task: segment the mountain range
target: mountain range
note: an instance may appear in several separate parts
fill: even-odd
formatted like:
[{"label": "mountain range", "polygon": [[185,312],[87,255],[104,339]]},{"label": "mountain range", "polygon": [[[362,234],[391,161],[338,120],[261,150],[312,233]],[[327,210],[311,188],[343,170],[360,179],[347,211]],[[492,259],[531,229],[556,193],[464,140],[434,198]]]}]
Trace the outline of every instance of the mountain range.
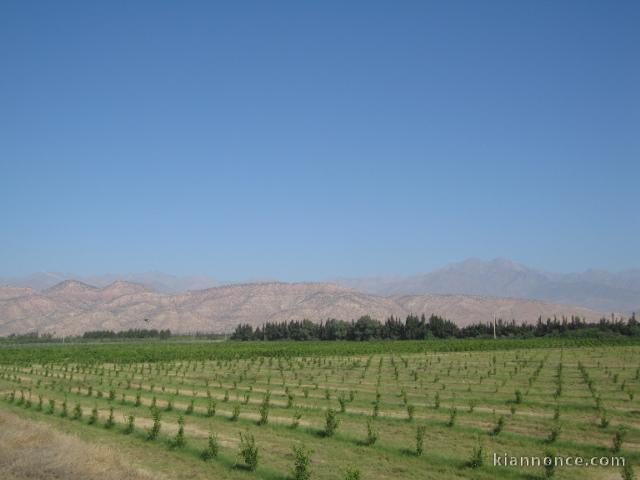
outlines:
[{"label": "mountain range", "polygon": [[[628,313],[640,310],[640,269],[631,269],[619,272],[611,272],[600,270],[589,270],[578,273],[555,273],[534,269],[510,260],[499,258],[487,261],[472,258],[448,265],[435,271],[417,275],[355,278],[330,278],[328,282],[380,296],[436,294],[452,294],[535,299],[581,306],[605,312],[615,311]],[[104,287],[116,281],[123,281],[140,284],[160,293],[179,293],[195,290],[201,290],[232,283],[220,281],[205,275],[189,276],[179,276],[158,272],[115,274],[80,276],[72,274],[44,272],[22,277],[0,276],[0,285],[9,285],[17,287],[27,287],[40,291],[51,287],[65,280],[75,280],[97,287]]]},{"label": "mountain range", "polygon": [[402,316],[409,314],[438,314],[454,321],[461,326],[498,317],[507,320],[534,322],[540,315],[544,318],[577,315],[593,322],[613,311],[625,315],[640,310],[640,269],[615,273],[591,270],[582,273],[562,274],[539,271],[506,259],[485,260],[469,259],[426,274],[409,276],[336,279],[330,282],[287,283],[271,281],[236,284],[224,284],[206,276],[179,277],[162,273],[116,274],[87,277],[56,273],[42,273],[20,278],[0,276],[0,309],[0,335],[38,331],[42,333],[79,334],[88,330],[142,328],[170,329],[177,332],[229,332],[239,323],[249,323],[256,326],[266,322],[308,318],[317,321],[332,318],[348,320],[367,314],[384,321],[389,315]]},{"label": "mountain range", "polygon": [[337,279],[337,283],[369,293],[383,296],[437,293],[475,295],[537,299],[576,305],[607,312],[618,311],[627,313],[640,310],[640,269],[632,269],[615,273],[599,270],[590,270],[580,273],[552,273],[534,269],[507,259],[498,258],[490,261],[471,259],[448,265],[433,272],[410,276]]},{"label": "mountain range", "polygon": [[480,321],[490,321],[495,316],[508,320],[535,322],[539,316],[545,317],[578,315],[592,322],[600,319],[603,313],[581,307],[561,305],[538,300],[459,295],[413,295],[385,297],[364,293],[357,290],[330,283],[282,283],[278,282],[229,285],[179,293],[163,293],[154,291],[143,285],[122,281],[118,281],[101,288],[73,280],[67,280],[39,292],[28,287],[0,286],[0,335],[35,332],[63,335],[79,334],[91,330],[123,330],[131,328],[169,329],[175,332],[230,332],[238,323],[248,323],[257,326],[267,321],[278,321],[307,319],[318,321],[333,318],[351,320],[367,314],[382,321],[391,315],[403,317],[410,313],[429,315],[433,313],[449,318],[461,326]]}]

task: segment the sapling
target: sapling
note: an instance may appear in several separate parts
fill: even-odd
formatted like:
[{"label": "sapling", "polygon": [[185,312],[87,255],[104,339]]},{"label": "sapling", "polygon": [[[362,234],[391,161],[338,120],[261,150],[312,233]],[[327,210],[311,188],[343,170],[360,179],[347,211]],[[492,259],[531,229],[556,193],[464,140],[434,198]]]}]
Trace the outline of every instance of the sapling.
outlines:
[{"label": "sapling", "polygon": [[81,406],[79,402],[76,402],[73,412],[73,414],[71,418],[74,420],[80,420],[82,417],[83,412]]},{"label": "sapling", "polygon": [[408,404],[406,407],[407,415],[407,419],[409,422],[413,421],[415,410],[415,406],[411,404]]},{"label": "sapling", "polygon": [[207,412],[207,417],[211,417],[215,416],[216,410],[216,403],[214,399],[210,397],[208,401]]},{"label": "sapling", "polygon": [[366,445],[374,445],[378,439],[379,435],[378,429],[377,429],[373,420],[374,419],[370,419],[368,420],[367,421],[367,436]]},{"label": "sapling", "polygon": [[153,421],[153,425],[149,430],[147,436],[147,440],[155,440],[160,432],[161,426],[161,418],[160,411],[154,407],[151,411]]},{"label": "sapling", "polygon": [[424,439],[426,432],[426,426],[422,425],[418,425],[416,431],[416,455],[420,457],[423,453],[424,449]]},{"label": "sapling", "polygon": [[499,416],[498,420],[496,425],[491,432],[492,436],[496,436],[500,434],[504,427],[505,421],[504,416]]},{"label": "sapling", "polygon": [[324,432],[325,436],[329,437],[333,436],[339,425],[339,420],[336,413],[333,409],[329,408],[325,414],[325,430]]},{"label": "sapling", "polygon": [[91,413],[88,420],[88,424],[91,425],[97,423],[98,417],[98,412],[97,405],[94,405],[94,406],[91,411]]},{"label": "sapling", "polygon": [[613,452],[616,453],[620,452],[626,436],[626,430],[623,426],[619,426],[614,435],[612,447]]},{"label": "sapling", "polygon": [[561,428],[560,424],[556,423],[553,427],[547,439],[547,443],[554,443],[558,438],[561,432]]},{"label": "sapling", "polygon": [[295,429],[299,426],[300,420],[302,416],[302,412],[300,410],[296,410],[293,414],[292,417],[292,421],[291,428]]},{"label": "sapling", "polygon": [[636,480],[636,476],[632,465],[630,462],[625,462],[625,464],[622,468],[621,472],[621,476],[623,480]]},{"label": "sapling", "polygon": [[183,415],[179,415],[178,420],[178,430],[175,437],[171,443],[171,446],[175,448],[183,448],[186,444],[185,436],[184,431],[184,423],[185,423]]},{"label": "sapling", "polygon": [[238,404],[233,405],[232,414],[230,418],[231,421],[237,421],[239,417],[240,413],[240,405]]},{"label": "sapling", "polygon": [[216,434],[210,431],[208,437],[207,447],[201,452],[201,458],[205,461],[210,460],[218,456],[219,450],[219,446]]},{"label": "sapling", "polygon": [[310,462],[311,464],[311,451],[302,445],[298,446],[293,446],[294,462],[293,475],[292,473],[293,480],[309,480],[311,477]]},{"label": "sapling", "polygon": [[135,425],[135,419],[134,415],[129,415],[125,417],[126,425],[126,426],[123,432],[125,434],[130,434],[134,431]]},{"label": "sapling", "polygon": [[456,419],[457,415],[457,407],[456,409],[455,407],[451,409],[449,420],[448,419],[447,426],[449,427],[453,427],[455,424]]},{"label": "sapling", "polygon": [[111,429],[115,424],[114,413],[114,409],[111,405],[111,407],[109,407],[109,415],[106,421],[104,427],[107,429]]},{"label": "sapling", "polygon": [[477,468],[481,467],[484,463],[484,448],[481,443],[477,443],[473,448],[471,457],[467,465],[471,468]]},{"label": "sapling", "polygon": [[240,446],[239,455],[243,460],[244,463],[249,470],[253,471],[257,468],[259,455],[258,447],[256,445],[254,436],[248,432],[244,434],[241,431],[240,436]]},{"label": "sapling", "polygon": [[360,470],[354,467],[347,467],[345,474],[344,480],[361,480],[361,474]]},{"label": "sapling", "polygon": [[264,425],[268,423],[268,419],[270,406],[268,397],[266,395],[260,406],[259,413],[260,411],[260,418],[258,422],[259,425]]},{"label": "sapling", "polygon": [[609,420],[605,410],[602,410],[600,419],[599,426],[601,428],[607,428],[609,424]]}]

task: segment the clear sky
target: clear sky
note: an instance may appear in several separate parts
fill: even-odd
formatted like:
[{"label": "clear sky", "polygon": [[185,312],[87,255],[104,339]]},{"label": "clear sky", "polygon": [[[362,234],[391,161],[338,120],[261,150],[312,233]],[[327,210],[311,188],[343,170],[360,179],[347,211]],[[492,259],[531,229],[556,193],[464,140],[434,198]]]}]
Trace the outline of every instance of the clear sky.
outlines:
[{"label": "clear sky", "polygon": [[386,2],[304,1],[278,2],[143,1],[69,2],[7,0],[0,2],[0,275],[49,270],[88,274],[158,270],[176,274],[205,273],[220,279],[275,278],[291,280],[425,271],[467,257],[507,257],[537,267],[561,272],[593,267],[617,270],[640,266],[640,1],[496,1]]}]

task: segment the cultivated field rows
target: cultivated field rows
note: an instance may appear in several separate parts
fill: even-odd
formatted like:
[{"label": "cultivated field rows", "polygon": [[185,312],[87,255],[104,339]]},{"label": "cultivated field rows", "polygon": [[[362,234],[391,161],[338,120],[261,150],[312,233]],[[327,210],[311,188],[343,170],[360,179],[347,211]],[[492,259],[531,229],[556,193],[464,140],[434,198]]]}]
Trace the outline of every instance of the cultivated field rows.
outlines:
[{"label": "cultivated field rows", "polygon": [[[168,454],[203,463],[198,454],[207,447],[210,432],[217,438],[220,454],[207,463],[223,478],[285,478],[290,476],[294,460],[292,445],[303,445],[311,450],[312,478],[343,478],[348,467],[359,470],[362,478],[543,478],[544,468],[492,467],[492,454],[535,455],[611,456],[619,427],[624,427],[623,443],[616,453],[637,464],[640,454],[640,346],[621,347],[559,348],[508,351],[301,357],[254,357],[245,359],[112,364],[38,363],[0,365],[0,387],[6,399],[3,407],[36,412],[40,418],[62,417],[86,430],[116,422],[111,428],[100,428],[101,435],[121,435],[130,422],[130,436],[150,448],[166,447]],[[620,478],[619,467],[564,468],[554,471],[557,478]],[[237,456],[241,432],[253,435],[260,453],[256,471],[242,469],[243,460]],[[159,414],[160,435],[154,440],[146,440],[154,423],[153,412]],[[472,469],[473,452],[482,446],[485,464]],[[327,412],[334,412],[338,423],[335,432],[327,432]],[[185,446],[175,444],[180,418],[184,419],[183,431]],[[416,434],[424,426],[423,451],[418,456]],[[87,424],[95,408],[92,426]]]}]

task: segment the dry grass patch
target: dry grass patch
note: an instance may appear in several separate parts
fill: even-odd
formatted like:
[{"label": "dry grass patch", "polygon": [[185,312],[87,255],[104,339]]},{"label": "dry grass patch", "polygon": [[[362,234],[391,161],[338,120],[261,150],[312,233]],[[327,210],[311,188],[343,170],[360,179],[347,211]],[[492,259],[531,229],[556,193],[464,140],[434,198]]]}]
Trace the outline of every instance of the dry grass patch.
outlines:
[{"label": "dry grass patch", "polygon": [[0,411],[0,477],[4,480],[88,480],[92,479],[109,480],[150,480],[158,477],[127,465],[114,450],[107,447],[90,445],[74,436],[56,431],[44,424],[24,420],[6,411]]}]

